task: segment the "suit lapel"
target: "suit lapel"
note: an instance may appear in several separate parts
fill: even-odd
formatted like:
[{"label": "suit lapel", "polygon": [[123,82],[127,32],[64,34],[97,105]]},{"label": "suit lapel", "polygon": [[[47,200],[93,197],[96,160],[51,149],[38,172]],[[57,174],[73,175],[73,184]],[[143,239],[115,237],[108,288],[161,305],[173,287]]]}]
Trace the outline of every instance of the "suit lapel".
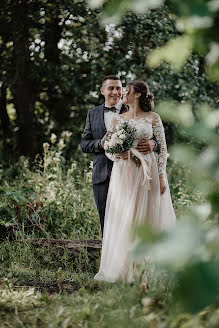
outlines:
[{"label": "suit lapel", "polygon": [[104,105],[103,103],[100,107],[100,113],[101,111],[100,116],[100,123],[101,133],[102,135],[102,130],[104,135],[106,132],[106,128],[104,120]]}]

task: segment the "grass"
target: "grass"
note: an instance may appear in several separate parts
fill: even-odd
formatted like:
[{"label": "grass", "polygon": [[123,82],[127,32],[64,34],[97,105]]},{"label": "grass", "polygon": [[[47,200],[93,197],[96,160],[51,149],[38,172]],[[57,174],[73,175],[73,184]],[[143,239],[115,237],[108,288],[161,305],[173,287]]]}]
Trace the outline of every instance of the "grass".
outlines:
[{"label": "grass", "polygon": [[[175,283],[174,277],[169,276],[164,272],[157,271],[154,275],[148,275],[148,289],[145,281],[138,280],[132,285],[120,282],[113,284],[93,281],[93,278],[99,267],[99,258],[98,254],[92,256],[85,251],[71,253],[64,247],[54,248],[46,246],[38,246],[31,241],[35,238],[83,239],[100,239],[99,221],[93,198],[91,184],[91,169],[88,164],[89,160],[84,157],[82,163],[73,162],[69,168],[64,167],[61,151],[54,162],[54,145],[50,150],[45,150],[44,159],[38,162],[31,169],[26,159],[21,158],[20,162],[5,170],[1,178],[0,189],[0,231],[1,235],[0,252],[0,328],[11,327],[35,327],[39,328],[74,327],[106,327],[193,328],[204,327],[217,328],[219,321],[219,312],[216,305],[207,308],[195,315],[184,313],[173,300],[171,291]],[[200,202],[201,197],[188,182],[191,174],[178,165],[171,163],[168,168],[170,185],[174,206],[179,219],[194,201]]]},{"label": "grass", "polygon": [[[30,243],[21,244],[17,241],[10,242],[6,241],[1,244],[0,256],[2,265],[0,283],[0,311],[1,327],[80,327],[126,327],[133,327],[133,323],[138,327],[145,327],[145,323],[153,317],[146,318],[150,313],[155,311],[153,322],[162,320],[168,310],[167,306],[170,301],[171,281],[164,275],[150,281],[151,287],[149,291],[140,280],[133,285],[119,282],[115,284],[103,283],[94,281],[93,277],[98,267],[98,260],[89,263],[86,252],[80,252],[74,256],[61,252],[57,253],[47,247],[37,249]],[[50,285],[56,283],[60,288],[59,293],[52,293],[38,292],[39,288],[18,287],[32,285],[37,286],[41,283]],[[66,284],[77,287],[74,293],[65,288]],[[148,300],[148,305],[144,305],[143,299]]]},{"label": "grass", "polygon": [[[37,262],[32,269],[28,268],[27,263],[16,263],[9,267],[12,269],[8,279],[1,279],[0,293],[0,327],[106,327],[166,327],[170,328],[207,327],[216,328],[219,318],[219,314],[215,307],[208,307],[196,315],[192,315],[188,313],[184,313],[172,302],[171,292],[173,281],[163,273],[158,274],[149,280],[149,288],[148,290],[143,282],[136,281],[134,285],[118,282],[114,284],[97,282],[93,280],[93,273],[88,271],[72,271],[72,266],[70,265],[64,270],[54,270],[56,266],[37,270]],[[36,289],[30,288],[17,288],[15,287],[18,282],[26,281],[29,279],[39,279],[44,282],[53,282],[58,280],[73,282],[77,282],[78,286],[76,291],[69,294],[62,290],[58,293],[51,293],[40,292]]]},{"label": "grass", "polygon": [[[5,310],[5,323],[12,325],[17,321],[36,327],[102,327],[133,327],[134,324],[137,327],[145,327],[147,312],[141,302],[141,293],[138,286],[127,287],[126,285],[116,284],[112,287],[107,284],[101,284],[101,286],[95,286],[95,289],[89,286],[89,289],[81,288],[77,293],[70,295],[63,294],[49,295],[42,294],[32,291],[8,291],[3,294]],[[155,314],[156,322],[162,319],[162,311],[158,311],[160,312]],[[13,317],[10,313],[14,313]],[[18,309],[15,311],[15,306]]]}]

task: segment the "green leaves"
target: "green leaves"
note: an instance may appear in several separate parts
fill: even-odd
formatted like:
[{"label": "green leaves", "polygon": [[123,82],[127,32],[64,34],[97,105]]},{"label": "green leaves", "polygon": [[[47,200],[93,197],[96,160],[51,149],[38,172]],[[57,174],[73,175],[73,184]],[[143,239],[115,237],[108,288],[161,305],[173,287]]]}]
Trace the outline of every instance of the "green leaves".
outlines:
[{"label": "green leaves", "polygon": [[172,8],[174,8],[175,13],[179,16],[189,17],[194,16],[206,17],[207,16],[213,16],[214,12],[213,8],[214,8],[213,1],[209,0],[192,0],[194,1],[186,0],[182,1],[174,0],[169,0],[170,4]]},{"label": "green leaves", "polygon": [[162,61],[164,61],[172,65],[172,66],[175,71],[179,71],[186,62],[188,59],[192,51],[193,47],[193,38],[190,36],[185,35],[174,39],[173,39],[167,42],[163,47],[157,48],[150,53],[148,57],[147,62],[152,68],[155,68],[159,66]]},{"label": "green leaves", "polygon": [[174,123],[180,124],[186,127],[188,127],[192,126],[195,120],[192,110],[192,107],[190,103],[177,103],[173,101],[162,101],[164,102],[160,102],[156,108],[156,110],[164,121]]},{"label": "green leaves", "polygon": [[88,4],[93,8],[103,7],[104,12],[103,17],[103,21],[108,24],[113,23],[117,23],[121,20],[121,16],[127,12],[127,11],[131,10],[137,13],[143,13],[143,12],[148,10],[157,8],[161,6],[164,2],[163,0],[134,0],[136,1],[130,0],[88,0]]},{"label": "green leaves", "polygon": [[[171,0],[167,2],[169,7],[175,17],[176,27],[180,33],[184,34],[176,39],[170,41],[163,47],[152,52],[149,57],[147,63],[153,68],[158,66],[164,60],[170,64],[177,71],[179,71],[192,53],[193,51],[206,56],[207,65],[206,66],[208,77],[214,81],[219,81],[219,62],[218,47],[219,41],[217,32],[219,27],[217,16],[219,9],[218,2],[214,0],[210,1],[202,0],[197,0],[193,1],[187,0],[185,1]],[[164,1],[160,0],[150,0],[146,1],[140,0],[122,0],[100,1],[90,0],[90,3],[95,3],[95,8],[103,4],[104,4],[103,8],[105,23],[118,23],[122,15],[125,15],[128,10],[141,14],[148,10],[162,7]],[[212,63],[210,59],[214,58]]]},{"label": "green leaves", "polygon": [[202,262],[191,265],[181,272],[176,276],[177,281],[177,285],[173,291],[174,299],[182,304],[184,310],[193,312],[194,313],[199,311],[205,307],[215,302],[219,292],[219,277],[218,273],[219,269],[219,261],[212,261],[210,262]]},{"label": "green leaves", "polygon": [[203,247],[205,238],[204,234],[195,222],[191,222],[190,223],[188,219],[184,221],[179,223],[169,232],[158,234],[156,234],[149,229],[145,229],[141,228],[141,233],[137,235],[140,239],[136,246],[133,250],[133,256],[141,257],[148,256],[156,263],[163,267],[170,269],[177,270],[182,268],[189,263],[195,262],[199,261],[202,256],[201,251]]},{"label": "green leaves", "polygon": [[[179,104],[172,102],[161,103],[158,107],[158,111],[163,118],[167,121],[178,123],[176,124],[184,130],[184,134],[205,145],[199,151],[190,145],[182,144],[178,144],[171,148],[171,155],[175,161],[177,161],[191,171],[190,185],[199,190],[205,200],[202,204],[191,207],[188,213],[183,213],[182,219],[169,231],[158,236],[151,231],[142,229],[138,236],[139,239],[133,251],[133,255],[137,256],[141,259],[147,256],[160,267],[172,272],[176,272],[178,281],[177,286],[173,292],[173,297],[181,306],[185,310],[192,312],[196,312],[215,301],[219,291],[219,283],[218,272],[219,268],[218,255],[219,246],[218,242],[219,234],[218,228],[213,225],[216,224],[217,216],[215,216],[218,206],[216,205],[219,201],[218,186],[219,179],[218,168],[219,159],[218,142],[218,136],[215,129],[218,125],[218,111],[204,104],[200,104],[195,117],[190,104]],[[208,226],[203,224],[203,222],[209,222]]]},{"label": "green leaves", "polygon": [[[78,148],[86,117],[87,111],[103,101],[99,91],[102,79],[105,75],[113,73],[120,75],[123,83],[132,79],[138,78],[147,81],[155,95],[155,101],[163,99],[172,99],[182,101],[191,101],[194,110],[199,100],[216,106],[217,86],[207,81],[203,71],[204,60],[198,56],[190,53],[191,47],[204,54],[209,52],[206,58],[209,75],[214,74],[217,79],[217,26],[211,27],[214,43],[209,48],[205,38],[209,35],[209,28],[202,29],[202,33],[189,23],[186,16],[178,19],[167,6],[161,6],[153,10],[144,10],[161,4],[163,1],[110,1],[98,2],[100,9],[91,10],[85,1],[37,1],[28,1],[28,18],[25,22],[25,29],[29,35],[30,59],[33,64],[31,71],[31,80],[38,90],[34,90],[35,105],[33,121],[36,126],[36,137],[37,151],[41,151],[43,142],[48,141],[50,133],[54,132],[58,137],[64,129],[72,132],[71,144],[66,145],[64,153],[68,160],[71,156],[77,156]],[[11,33],[2,29],[0,33],[2,54],[1,61],[1,71],[5,73],[2,77],[7,89],[7,110],[11,124],[13,139],[8,140],[9,152],[12,143],[17,142],[17,121],[18,117],[14,99],[15,68],[13,55],[15,50],[11,37]],[[111,15],[121,15],[118,25],[101,26],[101,16],[108,7]],[[11,29],[14,16],[10,10],[11,1],[5,0],[1,6],[1,17],[3,21],[8,20]],[[167,133],[169,142],[173,142],[179,135],[178,130],[170,124]],[[155,48],[160,49],[153,54]],[[0,137],[3,137],[1,128]],[[152,66],[147,63],[151,62]]]},{"label": "green leaves", "polygon": [[176,285],[173,291],[173,296],[174,302],[178,302],[184,310],[191,312],[196,312],[201,310],[202,308],[215,302],[219,292],[219,279],[218,274],[219,266],[218,255],[217,257],[219,231],[212,228],[212,230],[207,232],[201,228],[197,218],[202,215],[206,218],[209,212],[204,207],[193,211],[197,216],[196,220],[191,220],[191,214],[178,223],[168,232],[159,234],[154,232],[148,227],[142,227],[137,229],[138,235],[137,241],[132,250],[132,257],[141,260],[148,257],[151,259],[152,264],[157,264],[159,268],[164,269],[169,272],[176,272]]},{"label": "green leaves", "polygon": [[6,191],[6,196],[7,196],[11,199],[13,200],[17,203],[19,203],[19,201],[26,201],[26,199],[22,194],[17,191],[8,191],[7,193]]}]

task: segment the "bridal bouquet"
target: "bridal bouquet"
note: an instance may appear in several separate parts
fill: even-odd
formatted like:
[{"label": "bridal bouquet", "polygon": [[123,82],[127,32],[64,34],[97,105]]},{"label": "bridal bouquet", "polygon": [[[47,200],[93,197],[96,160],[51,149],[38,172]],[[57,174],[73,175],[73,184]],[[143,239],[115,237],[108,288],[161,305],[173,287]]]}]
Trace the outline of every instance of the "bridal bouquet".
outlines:
[{"label": "bridal bouquet", "polygon": [[[112,130],[108,131],[107,133],[102,140],[102,144],[107,154],[108,153],[113,155],[117,155],[118,159],[120,154],[131,149],[136,135],[136,128],[132,127],[126,122],[124,122],[124,123],[117,127]],[[132,155],[132,159],[138,167],[142,164],[138,157]]]}]

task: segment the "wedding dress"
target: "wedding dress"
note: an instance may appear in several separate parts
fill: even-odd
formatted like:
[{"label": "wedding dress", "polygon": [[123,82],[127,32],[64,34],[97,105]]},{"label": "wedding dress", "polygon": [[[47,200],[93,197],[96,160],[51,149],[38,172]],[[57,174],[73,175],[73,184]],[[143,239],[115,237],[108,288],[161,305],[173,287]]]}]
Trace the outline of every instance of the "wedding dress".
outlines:
[{"label": "wedding dress", "polygon": [[[156,119],[148,118],[133,119],[125,120],[119,115],[116,122],[119,126],[126,121],[137,130],[133,148],[136,148],[138,141],[144,138],[149,139],[155,136],[159,146],[159,153],[152,152],[143,156],[143,157],[151,171],[150,191],[147,184],[141,184],[144,179],[142,166],[137,167],[133,160],[127,160],[119,159],[112,155],[106,154],[110,159],[114,161],[108,193],[105,214],[105,219],[100,268],[94,279],[114,282],[119,279],[126,280],[133,279],[133,269],[134,265],[131,261],[129,254],[130,249],[133,242],[133,226],[143,224],[149,224],[152,228],[160,231],[169,229],[175,223],[175,216],[166,175],[167,150],[163,125],[159,115],[155,114]],[[160,172],[164,174],[167,186],[165,193],[161,197],[160,190],[159,176]]]}]

